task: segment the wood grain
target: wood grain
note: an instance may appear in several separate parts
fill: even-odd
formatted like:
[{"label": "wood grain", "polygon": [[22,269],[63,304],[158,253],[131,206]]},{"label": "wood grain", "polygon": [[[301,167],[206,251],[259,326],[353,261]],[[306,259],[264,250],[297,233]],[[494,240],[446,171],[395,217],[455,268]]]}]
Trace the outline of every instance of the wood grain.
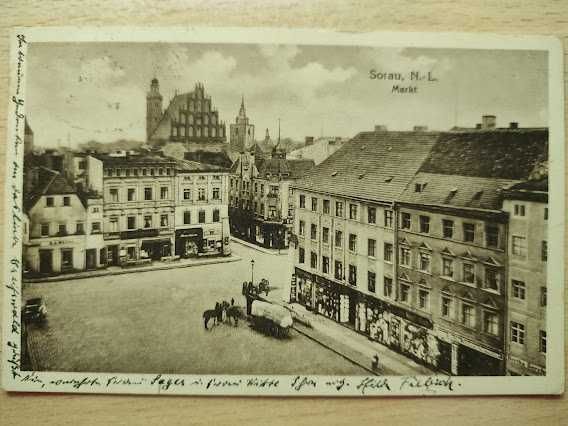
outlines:
[{"label": "wood grain", "polygon": [[[55,0],[33,0],[25,2],[3,2],[0,18],[0,98],[0,141],[6,141],[6,109],[8,105],[8,28],[16,26],[105,25],[164,26],[176,25],[286,27],[322,28],[346,31],[455,31],[553,35],[562,39],[565,49],[568,41],[568,3],[564,0],[531,0],[520,2],[509,0],[420,0],[393,0],[271,1],[249,0],[179,1],[115,0],[103,2],[98,0],[69,1]],[[342,399],[304,398],[300,399],[260,398],[158,397],[12,394],[0,392],[0,423],[5,425],[38,423],[63,425],[88,424],[260,424],[264,423],[277,424],[439,424],[565,424],[568,420],[568,405],[565,397],[499,397]],[[0,164],[4,164],[4,143],[0,143]]]}]

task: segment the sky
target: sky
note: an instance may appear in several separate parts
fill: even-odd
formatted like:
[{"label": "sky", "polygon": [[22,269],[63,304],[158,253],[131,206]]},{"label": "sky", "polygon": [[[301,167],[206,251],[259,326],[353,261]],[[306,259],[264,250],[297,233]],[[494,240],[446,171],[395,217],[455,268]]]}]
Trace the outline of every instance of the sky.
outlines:
[{"label": "sky", "polygon": [[[446,130],[454,126],[474,127],[484,113],[496,115],[498,126],[507,126],[512,120],[524,127],[540,127],[548,124],[547,69],[547,53],[534,51],[389,48],[334,46],[236,44],[113,43],[31,43],[28,52],[26,91],[26,114],[34,135],[34,144],[45,147],[76,146],[90,140],[109,142],[121,139],[145,141],[146,96],[152,77],[158,77],[165,107],[174,94],[192,91],[196,82],[201,82],[227,126],[235,120],[243,95],[249,120],[256,126],[256,139],[263,139],[267,127],[274,138],[281,119],[281,136],[301,140],[308,136],[334,136],[351,137],[362,131],[372,130],[375,125],[385,125],[392,130],[407,130],[422,124],[433,130]],[[370,78],[371,69],[378,73],[402,73],[405,82]],[[410,82],[410,71],[429,73],[436,81]],[[416,93],[392,93],[393,85],[416,87]]]}]

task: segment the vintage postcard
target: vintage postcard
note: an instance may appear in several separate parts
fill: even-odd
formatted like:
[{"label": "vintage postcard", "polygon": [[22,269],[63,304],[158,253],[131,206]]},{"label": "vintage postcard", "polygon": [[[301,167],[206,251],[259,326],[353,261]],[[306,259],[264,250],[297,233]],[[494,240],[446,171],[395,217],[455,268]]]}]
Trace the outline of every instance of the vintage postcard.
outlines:
[{"label": "vintage postcard", "polygon": [[455,34],[340,33],[305,30],[193,28],[187,29],[132,29],[22,28],[13,31],[5,173],[5,217],[2,387],[11,391],[226,395],[359,396],[501,394],[558,394],[564,391],[564,123],[561,43],[553,38]]}]

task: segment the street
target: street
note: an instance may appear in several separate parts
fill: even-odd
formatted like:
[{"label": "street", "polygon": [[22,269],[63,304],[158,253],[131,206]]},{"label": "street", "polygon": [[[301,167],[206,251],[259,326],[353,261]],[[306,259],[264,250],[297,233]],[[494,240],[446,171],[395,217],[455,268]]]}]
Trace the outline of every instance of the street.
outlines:
[{"label": "street", "polygon": [[32,331],[30,344],[36,355],[38,370],[140,373],[215,374],[285,374],[366,375],[368,372],[292,329],[289,338],[280,340],[266,336],[250,328],[246,320],[241,320],[237,327],[227,324],[222,324],[205,331],[201,314],[208,309],[213,309],[217,301],[234,299],[237,305],[245,306],[245,300],[241,293],[242,282],[251,278],[251,265],[250,260],[254,259],[254,281],[268,278],[275,292],[286,292],[291,273],[288,256],[269,255],[235,243],[231,245],[233,253],[241,257],[242,261],[230,263],[56,282],[24,284],[24,300],[37,296],[43,297],[47,304],[49,323],[46,329]]}]

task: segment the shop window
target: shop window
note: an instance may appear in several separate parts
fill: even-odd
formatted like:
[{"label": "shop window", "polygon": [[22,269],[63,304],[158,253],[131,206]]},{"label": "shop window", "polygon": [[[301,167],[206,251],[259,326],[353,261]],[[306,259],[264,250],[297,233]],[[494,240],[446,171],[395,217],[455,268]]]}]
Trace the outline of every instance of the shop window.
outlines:
[{"label": "shop window", "polygon": [[469,223],[464,223],[463,226],[463,240],[466,242],[474,242],[475,240],[475,224]]},{"label": "shop window", "polygon": [[499,335],[499,325],[498,316],[495,312],[484,311],[484,332],[490,334],[495,335]]},{"label": "shop window", "polygon": [[511,341],[518,344],[524,345],[525,337],[525,325],[514,321],[511,321],[510,325],[511,335]]},{"label": "shop window", "polygon": [[392,278],[388,277],[384,277],[384,282],[383,286],[384,296],[387,298],[392,298],[393,294],[393,283]]},{"label": "shop window", "polygon": [[329,257],[325,256],[322,256],[322,272],[325,274],[329,274]]},{"label": "shop window", "polygon": [[430,217],[421,215],[420,217],[419,215],[420,232],[428,234],[430,230]]},{"label": "shop window", "polygon": [[368,285],[367,287],[369,292],[374,293],[376,292],[376,274],[373,272],[369,271],[368,274]]},{"label": "shop window", "polygon": [[62,249],[61,252],[61,269],[64,270],[68,270],[73,268],[73,249]]},{"label": "shop window", "polygon": [[299,250],[299,260],[298,260],[300,264],[304,264],[305,260],[305,249],[302,247],[300,247]]},{"label": "shop window", "polygon": [[497,248],[499,245],[499,228],[497,225],[489,224],[486,227],[486,246],[488,247],[492,247]]},{"label": "shop window", "polygon": [[367,208],[368,218],[368,223],[371,224],[375,224],[376,222],[376,208],[374,207],[369,207]]},{"label": "shop window", "polygon": [[512,254],[519,257],[526,257],[526,238],[522,236],[512,236]]},{"label": "shop window", "polygon": [[214,209],[213,212],[213,222],[219,222],[220,218],[220,213],[219,209]]},{"label": "shop window", "polygon": [[445,258],[442,258],[442,276],[453,279],[454,272],[453,267],[453,263],[454,263],[453,259],[447,258],[443,257]]},{"label": "shop window", "polygon": [[525,300],[526,296],[526,286],[524,282],[516,280],[512,280],[512,297],[521,300]]},{"label": "shop window", "polygon": [[330,200],[323,199],[323,213],[329,215],[330,213]]},{"label": "shop window", "polygon": [[349,284],[355,286],[356,286],[357,282],[357,268],[355,265],[351,265],[350,263],[348,270],[349,270]]},{"label": "shop window", "polygon": [[410,230],[411,226],[411,215],[408,213],[403,213],[405,212],[401,213],[401,229],[403,229]]},{"label": "shop window", "polygon": [[454,222],[455,221],[443,219],[442,221],[443,237],[449,239],[453,238],[454,230]]},{"label": "shop window", "polygon": [[376,240],[374,239],[368,239],[368,256],[371,257],[375,257],[376,247]]},{"label": "shop window", "polygon": [[388,262],[392,262],[393,258],[393,247],[392,243],[385,242],[384,245],[384,260]]},{"label": "shop window", "polygon": [[198,217],[199,223],[205,223],[206,215],[204,210],[200,210],[198,214]]},{"label": "shop window", "polygon": [[388,228],[392,228],[393,224],[393,211],[389,210],[385,210],[384,213],[384,226]]},{"label": "shop window", "polygon": [[136,247],[132,246],[131,246],[127,248],[127,256],[128,260],[135,260],[136,258]]}]

